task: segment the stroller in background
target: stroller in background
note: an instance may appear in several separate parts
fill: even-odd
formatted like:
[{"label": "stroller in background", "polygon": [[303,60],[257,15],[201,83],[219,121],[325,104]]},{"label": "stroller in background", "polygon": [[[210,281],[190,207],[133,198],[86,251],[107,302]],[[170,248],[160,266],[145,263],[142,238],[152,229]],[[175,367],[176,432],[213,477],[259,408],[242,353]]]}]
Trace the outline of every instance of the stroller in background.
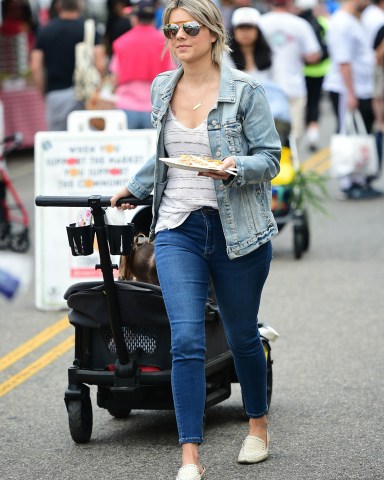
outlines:
[{"label": "stroller in background", "polygon": [[294,138],[290,134],[291,129],[289,105],[288,99],[280,87],[273,83],[268,81],[263,83],[267,98],[270,104],[275,123],[276,129],[280,137],[282,148],[280,163],[280,174],[272,180],[272,210],[280,232],[285,225],[291,221],[293,222],[293,236],[294,258],[300,259],[303,253],[308,250],[310,242],[310,235],[308,217],[308,212],[300,205],[301,195],[300,187],[295,181],[298,172],[300,168],[298,154]]},{"label": "stroller in background", "polygon": [[[93,196],[89,197],[53,197],[37,196],[35,202],[37,206],[78,207],[90,207],[95,224],[78,227],[74,224],[66,228],[72,255],[90,255],[93,251],[95,233],[100,256],[100,265],[95,266],[102,271],[103,281],[78,283],[69,287],[65,295],[69,309],[69,321],[75,328],[75,348],[73,365],[68,368],[68,385],[64,398],[67,409],[71,436],[76,443],[86,443],[91,439],[93,419],[89,385],[97,385],[97,405],[118,419],[128,417],[132,409],[173,410],[171,379],[170,328],[160,287],[136,281],[114,281],[112,269],[117,269],[117,265],[112,265],[110,255],[130,255],[135,233],[144,233],[150,219],[149,209],[140,210],[134,223],[123,225],[105,225],[105,207],[110,206],[110,197]],[[238,382],[231,353],[227,344],[218,309],[214,303],[206,301],[206,409],[228,398],[231,394],[231,383]],[[267,399],[270,406],[272,393],[272,364],[270,340],[275,340],[278,334],[271,326],[258,324],[267,361]],[[152,205],[152,198],[142,201],[130,198],[120,199],[119,203],[127,202],[138,205]],[[135,232],[135,222],[139,229]]]},{"label": "stroller in background", "polygon": [[2,104],[0,100],[0,250],[4,250],[8,249],[17,252],[22,253],[27,251],[30,245],[29,234],[29,221],[28,214],[16,190],[8,173],[6,162],[7,156],[21,145],[22,141],[22,134],[18,133],[10,136],[4,137],[4,114]]}]

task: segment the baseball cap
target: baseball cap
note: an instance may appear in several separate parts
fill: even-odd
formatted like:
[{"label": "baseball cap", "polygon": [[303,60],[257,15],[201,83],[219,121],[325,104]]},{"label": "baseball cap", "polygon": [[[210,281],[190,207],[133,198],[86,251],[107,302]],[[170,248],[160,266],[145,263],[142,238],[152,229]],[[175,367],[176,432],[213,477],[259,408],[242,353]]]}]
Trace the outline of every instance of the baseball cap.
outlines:
[{"label": "baseball cap", "polygon": [[141,0],[134,5],[132,11],[138,18],[146,19],[150,19],[155,17],[156,9],[152,1],[148,0]]},{"label": "baseball cap", "polygon": [[308,10],[313,8],[317,6],[318,4],[318,0],[295,0],[294,3],[294,5],[300,9],[304,10]]},{"label": "baseball cap", "polygon": [[232,15],[231,21],[233,29],[241,25],[249,25],[253,26],[258,27],[261,14],[257,9],[249,7],[243,7],[235,10]]}]

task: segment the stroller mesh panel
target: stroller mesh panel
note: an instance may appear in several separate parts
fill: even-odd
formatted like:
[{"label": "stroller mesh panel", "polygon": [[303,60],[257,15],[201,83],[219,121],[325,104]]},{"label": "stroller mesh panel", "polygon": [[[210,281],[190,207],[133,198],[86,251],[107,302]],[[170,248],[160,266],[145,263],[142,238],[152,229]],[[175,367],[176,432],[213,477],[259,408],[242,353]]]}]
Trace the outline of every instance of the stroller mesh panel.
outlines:
[{"label": "stroller mesh panel", "polygon": [[[123,329],[124,340],[129,354],[142,358],[153,355],[155,354],[158,348],[159,340],[159,334],[156,327],[146,326],[124,326]],[[112,355],[117,356],[116,349],[116,345],[111,332],[110,328],[103,328],[102,332],[109,350]]]}]

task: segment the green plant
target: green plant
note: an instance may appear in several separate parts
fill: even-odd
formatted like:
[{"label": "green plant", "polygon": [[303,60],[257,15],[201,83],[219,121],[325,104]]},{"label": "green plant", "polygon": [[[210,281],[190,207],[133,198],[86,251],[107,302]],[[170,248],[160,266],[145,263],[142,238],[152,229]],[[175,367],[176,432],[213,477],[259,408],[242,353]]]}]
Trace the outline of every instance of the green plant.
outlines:
[{"label": "green plant", "polygon": [[324,214],[328,213],[327,209],[324,205],[324,201],[330,198],[328,190],[328,183],[329,177],[326,175],[320,174],[313,170],[304,171],[300,168],[296,173],[293,183],[293,195],[296,208],[300,209],[312,207]]}]

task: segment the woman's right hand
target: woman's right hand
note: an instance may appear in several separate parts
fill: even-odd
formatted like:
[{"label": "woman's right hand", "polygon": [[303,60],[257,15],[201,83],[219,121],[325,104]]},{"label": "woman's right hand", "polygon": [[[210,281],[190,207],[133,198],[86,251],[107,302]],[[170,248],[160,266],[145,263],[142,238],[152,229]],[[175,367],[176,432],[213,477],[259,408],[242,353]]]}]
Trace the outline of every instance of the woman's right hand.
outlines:
[{"label": "woman's right hand", "polygon": [[[121,198],[132,196],[131,192],[125,187],[124,187],[113,196],[111,197],[110,204],[111,202],[111,207],[116,207],[116,205],[117,201]],[[124,203],[119,206],[117,206],[117,208],[122,210],[133,209],[137,207],[128,203]]]}]

